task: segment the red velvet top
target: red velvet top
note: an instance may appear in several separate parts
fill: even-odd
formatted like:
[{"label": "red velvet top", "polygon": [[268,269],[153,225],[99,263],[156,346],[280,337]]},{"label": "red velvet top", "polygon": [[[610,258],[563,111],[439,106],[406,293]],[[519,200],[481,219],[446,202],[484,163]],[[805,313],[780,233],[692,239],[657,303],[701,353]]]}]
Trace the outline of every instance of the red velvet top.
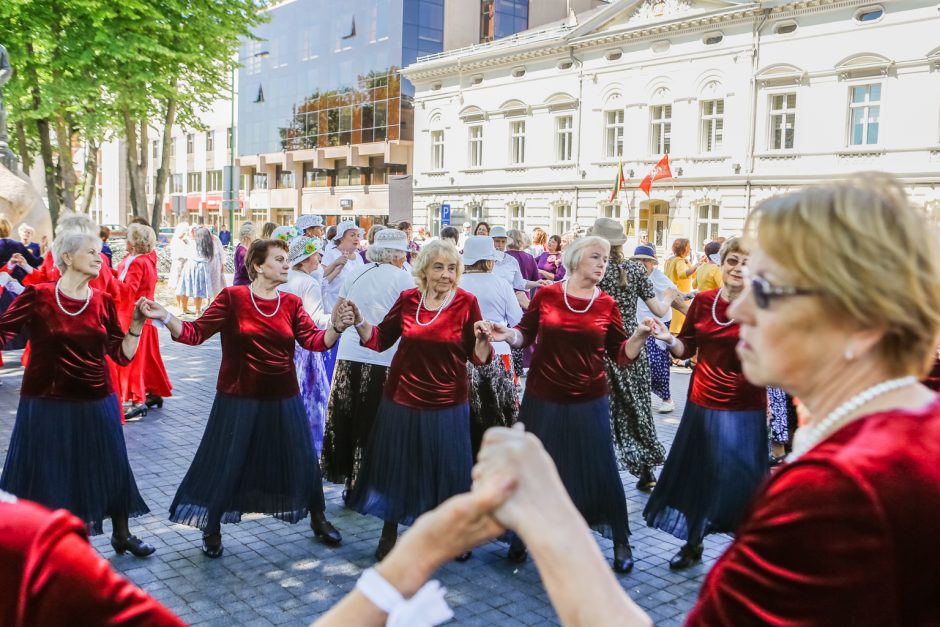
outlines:
[{"label": "red velvet top", "polygon": [[[17,298],[0,318],[0,345],[4,344],[25,328],[30,340],[31,356],[26,367],[21,388],[21,396],[66,400],[97,400],[112,394],[113,388],[108,366],[105,360],[107,354],[118,366],[130,363],[121,346],[125,335],[119,323],[114,301],[108,295],[94,288],[87,308],[77,316],[65,315],[57,305],[55,295],[55,283],[45,283],[29,287]],[[86,302],[60,294],[63,307],[72,312],[79,311]]]},{"label": "red velvet top", "polygon": [[[123,280],[117,279],[114,284],[120,294],[117,305],[119,318],[123,328],[129,328],[137,300],[141,297],[153,300],[158,277],[155,259],[150,255],[134,257]],[[130,256],[126,256],[120,263],[115,271],[115,276],[119,277],[128,263]],[[152,321],[147,319],[146,324],[151,325]]]},{"label": "red velvet top", "polygon": [[692,625],[839,625],[864,626],[939,625],[940,621],[940,537],[937,531],[940,507],[940,398],[923,409],[911,412],[893,411],[871,415],[851,423],[795,462],[785,466],[771,478],[742,525],[734,542],[709,573],[688,623]]},{"label": "red velvet top", "polygon": [[[739,325],[722,326],[713,321],[712,308],[719,290],[712,290],[698,294],[692,302],[678,337],[686,347],[685,357],[691,357],[698,349],[698,363],[696,367],[689,399],[695,404],[708,409],[727,411],[759,410],[766,408],[766,388],[751,385],[745,378],[735,348],[739,338]],[[730,319],[728,312],[730,304],[719,298],[715,314],[720,322],[726,322]]]},{"label": "red velvet top", "polygon": [[[604,362],[605,353],[623,368],[634,361],[626,357],[623,344],[628,338],[624,329],[619,307],[614,299],[602,291],[586,313],[573,313],[565,304],[563,291],[564,283],[557,283],[537,290],[517,329],[524,336],[524,346],[536,343],[526,386],[526,393],[532,393],[538,398],[558,403],[578,403],[600,398],[608,392]],[[568,295],[568,301],[573,309],[582,310],[588,306],[589,300]]]},{"label": "red velvet top", "polygon": [[162,627],[185,625],[177,617],[141,590],[112,570],[109,563],[98,555],[87,542],[85,524],[63,509],[51,512],[26,500],[13,503],[0,503],[0,591],[0,624],[14,627],[91,625],[150,626]]},{"label": "red velvet top", "polygon": [[182,322],[183,331],[176,341],[191,345],[200,345],[216,333],[221,332],[222,358],[216,389],[228,395],[265,399],[289,398],[300,393],[293,361],[296,340],[304,349],[320,352],[328,350],[324,342],[325,331],[319,331],[303,308],[301,299],[292,294],[281,292],[279,309],[276,299],[253,298],[258,308],[265,314],[275,314],[270,318],[261,315],[253,303],[248,285],[224,288],[199,319],[193,322]]},{"label": "red velvet top", "polygon": [[[381,323],[375,326],[369,340],[361,345],[379,352],[387,350],[401,337],[400,343],[391,363],[385,387],[385,396],[399,405],[422,409],[437,409],[466,403],[468,399],[468,384],[467,361],[481,365],[475,354],[474,324],[482,318],[478,302],[472,294],[458,288],[451,302],[430,325],[424,326],[417,325],[415,316],[421,295],[419,289],[413,288],[402,292]],[[430,322],[436,314],[422,307],[420,319],[423,324]]]}]

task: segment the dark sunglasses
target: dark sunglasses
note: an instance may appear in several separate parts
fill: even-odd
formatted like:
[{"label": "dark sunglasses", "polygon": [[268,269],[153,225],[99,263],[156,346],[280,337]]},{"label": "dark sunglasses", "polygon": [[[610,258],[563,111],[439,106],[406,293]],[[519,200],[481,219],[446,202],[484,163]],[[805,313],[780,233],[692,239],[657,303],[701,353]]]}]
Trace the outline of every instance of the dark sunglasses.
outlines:
[{"label": "dark sunglasses", "polygon": [[730,267],[735,267],[740,264],[744,268],[747,264],[747,257],[739,258],[730,256],[725,259],[724,263],[726,263]]},{"label": "dark sunglasses", "polygon": [[765,279],[759,276],[751,275],[751,288],[757,307],[761,309],[767,309],[775,299],[797,296],[807,296],[821,294],[820,290],[806,288],[788,287],[776,287],[772,285]]}]

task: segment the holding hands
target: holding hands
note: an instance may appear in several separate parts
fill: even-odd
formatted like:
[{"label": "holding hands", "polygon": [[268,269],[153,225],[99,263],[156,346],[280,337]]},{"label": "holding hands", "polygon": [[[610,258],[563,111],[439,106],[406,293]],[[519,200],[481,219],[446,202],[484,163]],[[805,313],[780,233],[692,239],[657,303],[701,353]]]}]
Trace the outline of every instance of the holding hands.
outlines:
[{"label": "holding hands", "polygon": [[673,336],[667,327],[657,319],[653,318],[647,318],[639,324],[636,334],[641,334],[645,337],[651,336],[670,345],[673,340]]},{"label": "holding hands", "polygon": [[160,304],[143,296],[137,301],[134,313],[134,319],[144,319],[165,320],[168,315],[168,311]]},{"label": "holding hands", "polygon": [[336,332],[340,333],[344,332],[347,328],[357,323],[356,314],[357,310],[354,310],[354,306],[348,301],[340,301],[334,309],[331,318],[331,324]]}]

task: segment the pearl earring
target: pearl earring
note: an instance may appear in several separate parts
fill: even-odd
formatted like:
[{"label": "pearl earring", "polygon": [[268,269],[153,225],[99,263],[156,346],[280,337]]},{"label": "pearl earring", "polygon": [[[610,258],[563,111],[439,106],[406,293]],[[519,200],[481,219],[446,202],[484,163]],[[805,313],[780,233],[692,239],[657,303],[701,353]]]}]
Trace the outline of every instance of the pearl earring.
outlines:
[{"label": "pearl earring", "polygon": [[846,361],[853,361],[855,357],[855,355],[854,350],[850,347],[849,347],[845,349],[844,353],[844,357]]}]

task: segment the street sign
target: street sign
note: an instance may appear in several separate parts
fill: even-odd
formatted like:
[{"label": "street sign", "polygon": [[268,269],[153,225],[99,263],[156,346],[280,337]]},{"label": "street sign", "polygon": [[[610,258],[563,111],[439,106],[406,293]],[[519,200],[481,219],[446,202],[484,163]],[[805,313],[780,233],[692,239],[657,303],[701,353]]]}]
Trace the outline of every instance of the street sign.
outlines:
[{"label": "street sign", "polygon": [[450,225],[451,221],[451,208],[450,204],[445,203],[441,205],[441,225],[443,226]]}]

